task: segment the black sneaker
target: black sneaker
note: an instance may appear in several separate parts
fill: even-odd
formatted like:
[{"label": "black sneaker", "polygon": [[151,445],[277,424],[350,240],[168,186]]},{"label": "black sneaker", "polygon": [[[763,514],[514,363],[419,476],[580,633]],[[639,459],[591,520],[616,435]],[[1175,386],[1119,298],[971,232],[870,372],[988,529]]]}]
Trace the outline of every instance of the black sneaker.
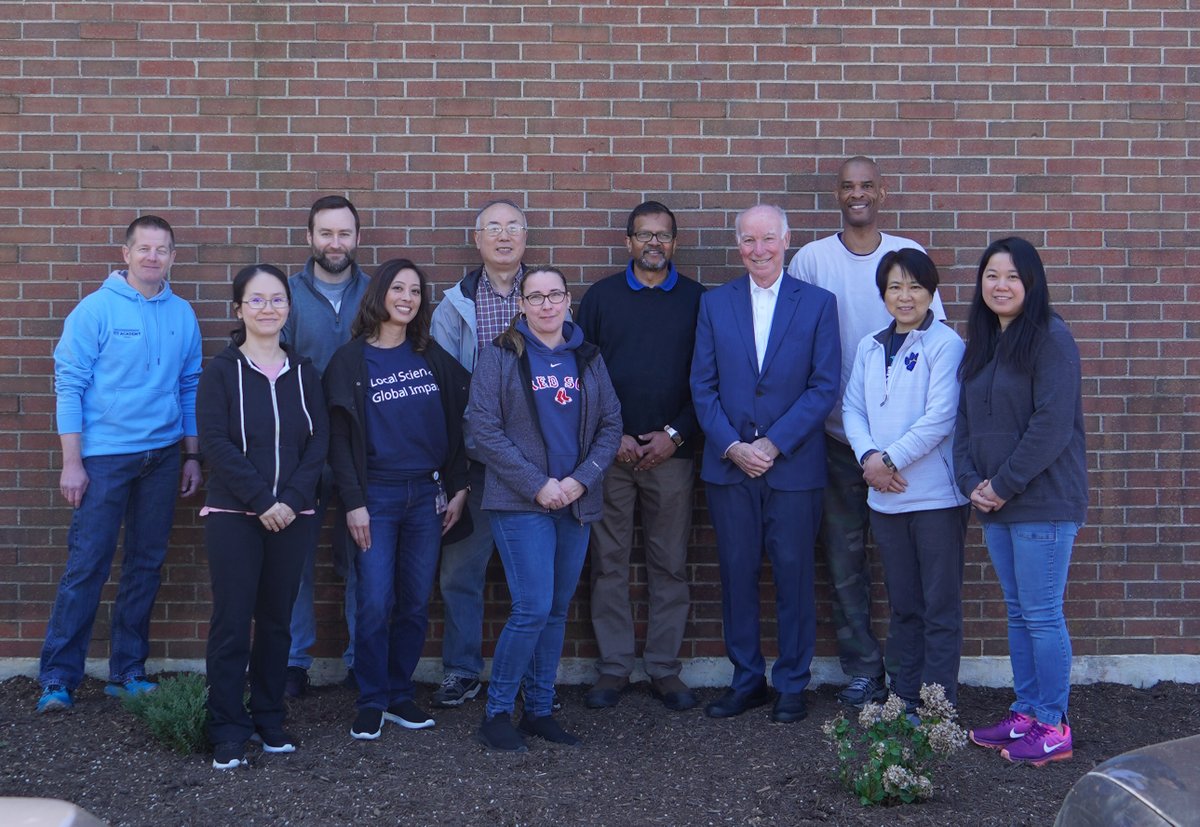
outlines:
[{"label": "black sneaker", "polygon": [[285,688],[285,696],[291,698],[300,698],[307,694],[309,686],[309,678],[307,670],[301,667],[289,666],[286,671]]},{"label": "black sneaker", "polygon": [[525,712],[518,726],[519,732],[535,736],[554,743],[572,746],[580,744],[580,739],[563,729],[553,716],[535,717]]},{"label": "black sneaker", "polygon": [[446,676],[441,685],[434,693],[432,697],[432,702],[435,707],[444,708],[449,708],[461,706],[468,700],[475,698],[481,690],[482,686],[479,680],[475,678],[452,674]]},{"label": "black sneaker", "polygon": [[352,738],[359,740],[375,740],[379,738],[382,730],[383,710],[372,708],[364,708],[359,710],[350,732]]},{"label": "black sneaker", "polygon": [[267,753],[291,753],[296,751],[296,739],[281,728],[267,728],[257,731],[251,739],[261,743],[263,751]]},{"label": "black sneaker", "polygon": [[841,703],[856,708],[861,708],[868,702],[881,703],[887,700],[888,690],[882,677],[868,677],[860,676],[852,679],[850,683],[838,693],[837,700]]},{"label": "black sneaker", "polygon": [[477,740],[490,750],[523,753],[529,751],[523,739],[512,723],[510,716],[505,712],[489,718],[485,716],[477,734]]},{"label": "black sneaker", "polygon": [[413,700],[405,700],[388,708],[383,714],[384,719],[400,725],[405,728],[414,730],[429,728],[435,726],[435,720],[426,713]]},{"label": "black sneaker", "polygon": [[221,770],[234,769],[246,763],[244,742],[222,742],[214,745],[212,768]]}]

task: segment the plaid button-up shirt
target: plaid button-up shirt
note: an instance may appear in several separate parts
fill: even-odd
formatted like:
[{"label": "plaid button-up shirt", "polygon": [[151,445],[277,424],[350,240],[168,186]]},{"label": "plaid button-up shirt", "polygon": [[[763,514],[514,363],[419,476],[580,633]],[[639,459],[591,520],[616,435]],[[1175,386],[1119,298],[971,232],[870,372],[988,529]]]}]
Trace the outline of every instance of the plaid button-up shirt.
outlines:
[{"label": "plaid button-up shirt", "polygon": [[478,347],[481,351],[508,327],[514,316],[519,310],[520,286],[525,270],[522,264],[515,278],[511,292],[506,296],[502,296],[496,292],[487,276],[486,269],[482,270],[475,298],[476,312],[476,330]]}]

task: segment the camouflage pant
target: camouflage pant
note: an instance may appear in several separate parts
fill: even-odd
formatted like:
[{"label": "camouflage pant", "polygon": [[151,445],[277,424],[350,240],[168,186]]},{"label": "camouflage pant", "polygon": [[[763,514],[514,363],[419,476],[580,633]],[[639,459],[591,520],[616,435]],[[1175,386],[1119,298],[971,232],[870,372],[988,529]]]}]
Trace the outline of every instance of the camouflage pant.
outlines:
[{"label": "camouflage pant", "polygon": [[869,520],[866,484],[862,477],[862,470],[850,447],[826,435],[828,480],[824,493],[824,513],[819,537],[824,551],[832,587],[831,594],[833,619],[842,669],[850,677],[883,677],[884,667],[880,645],[871,629],[870,566],[866,545]]}]

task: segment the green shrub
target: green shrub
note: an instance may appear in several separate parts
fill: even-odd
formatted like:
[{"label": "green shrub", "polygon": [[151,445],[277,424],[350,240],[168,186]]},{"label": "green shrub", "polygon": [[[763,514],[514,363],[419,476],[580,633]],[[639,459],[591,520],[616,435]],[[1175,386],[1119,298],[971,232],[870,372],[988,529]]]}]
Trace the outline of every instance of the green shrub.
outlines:
[{"label": "green shrub", "polygon": [[940,684],[922,686],[920,694],[922,702],[916,713],[920,721],[916,725],[907,718],[904,701],[892,693],[884,705],[866,704],[858,717],[858,731],[842,713],[822,726],[823,732],[837,753],[838,763],[837,776],[846,788],[855,794],[863,805],[914,803],[929,798],[933,791],[931,767],[934,762],[963,747],[967,740],[966,732],[954,722],[957,712],[947,700]]},{"label": "green shrub", "polygon": [[125,707],[146,725],[153,736],[174,751],[185,755],[204,751],[208,746],[205,732],[207,689],[205,676],[197,673],[184,673],[161,681],[156,689],[148,693],[124,698]]}]

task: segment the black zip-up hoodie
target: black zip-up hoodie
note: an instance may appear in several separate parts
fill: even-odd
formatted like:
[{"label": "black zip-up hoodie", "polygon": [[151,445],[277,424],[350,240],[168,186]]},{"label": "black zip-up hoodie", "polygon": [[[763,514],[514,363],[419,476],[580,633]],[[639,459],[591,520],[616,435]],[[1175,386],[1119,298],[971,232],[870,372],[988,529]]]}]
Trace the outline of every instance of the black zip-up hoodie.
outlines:
[{"label": "black zip-up hoodie", "polygon": [[288,360],[274,384],[232,344],[210,361],[200,378],[196,407],[200,442],[210,470],[206,504],[217,509],[249,511],[262,515],[277,502],[283,502],[297,513],[315,507],[319,480],[326,461],[329,439],[328,417],[318,373],[308,358],[297,355],[283,345]]}]

